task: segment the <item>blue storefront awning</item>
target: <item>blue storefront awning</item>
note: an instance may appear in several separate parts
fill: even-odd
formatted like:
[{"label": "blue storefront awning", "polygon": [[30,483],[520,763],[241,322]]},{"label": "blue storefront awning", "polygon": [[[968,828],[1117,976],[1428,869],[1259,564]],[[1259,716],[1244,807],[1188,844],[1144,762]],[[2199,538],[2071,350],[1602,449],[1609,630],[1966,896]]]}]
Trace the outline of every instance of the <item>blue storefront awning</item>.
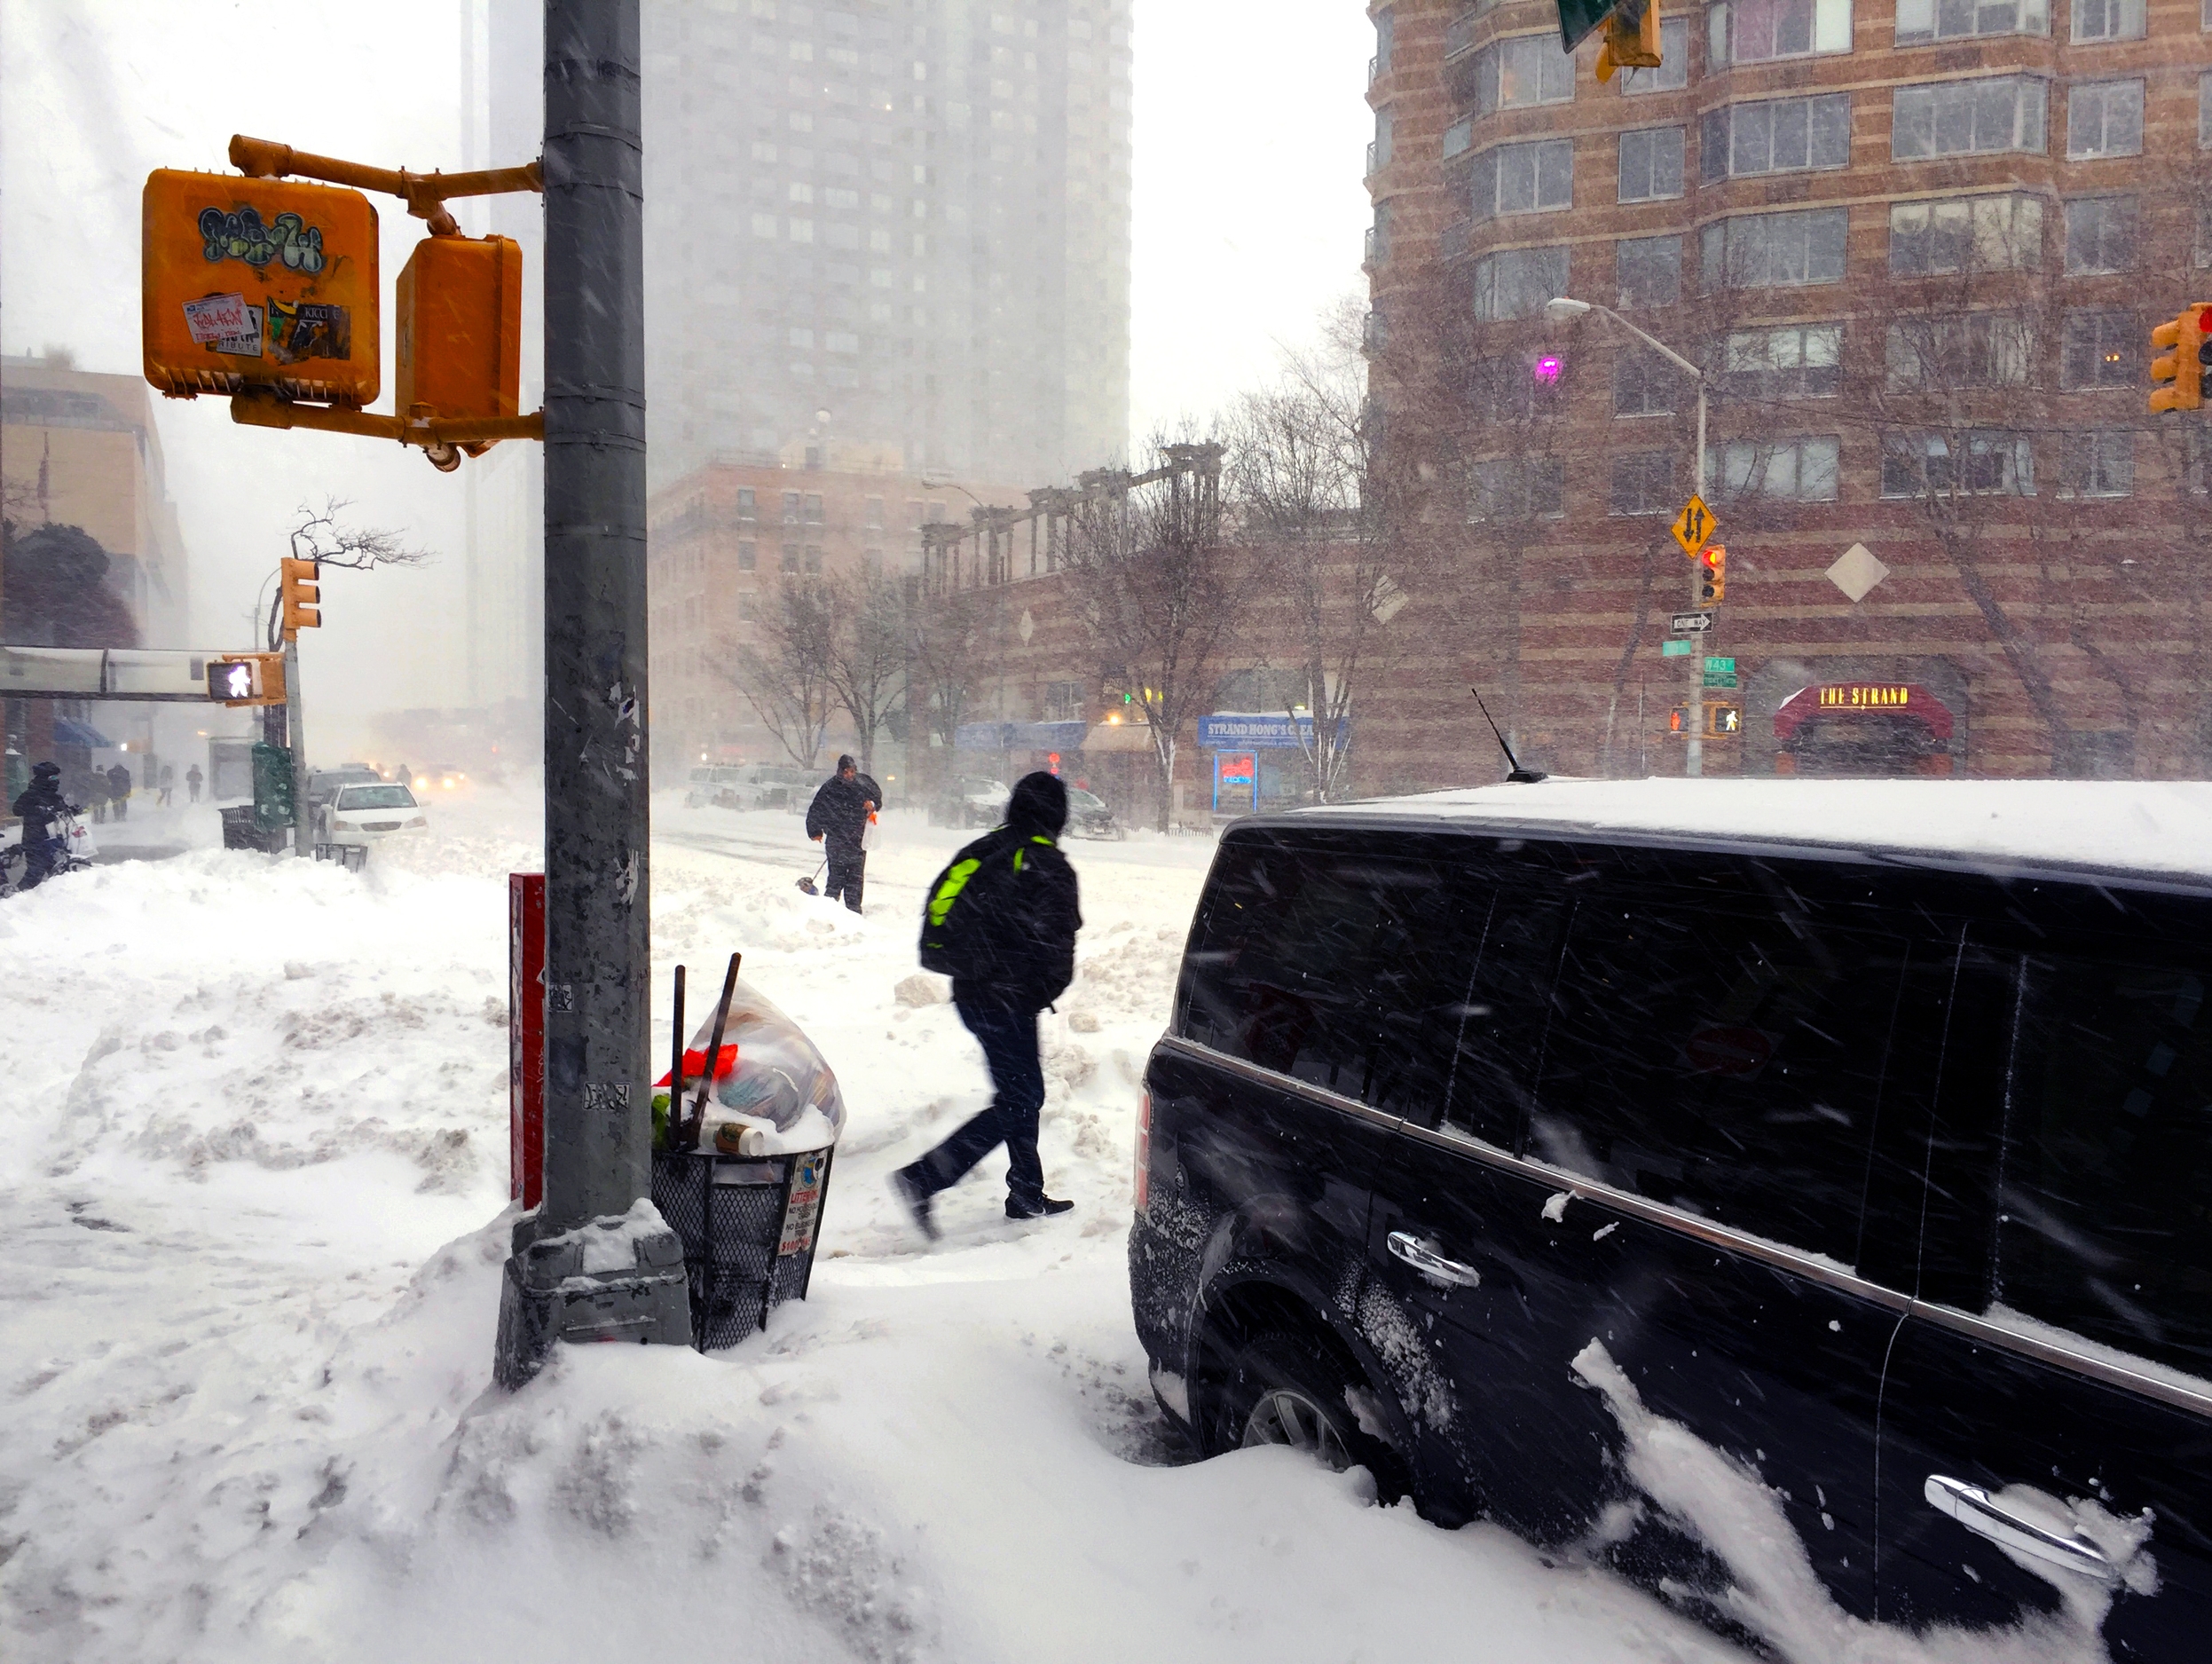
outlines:
[{"label": "blue storefront awning", "polygon": [[57,716],[54,724],[54,743],[59,746],[82,747],[91,749],[108,748],[113,743],[90,724],[79,720]]}]

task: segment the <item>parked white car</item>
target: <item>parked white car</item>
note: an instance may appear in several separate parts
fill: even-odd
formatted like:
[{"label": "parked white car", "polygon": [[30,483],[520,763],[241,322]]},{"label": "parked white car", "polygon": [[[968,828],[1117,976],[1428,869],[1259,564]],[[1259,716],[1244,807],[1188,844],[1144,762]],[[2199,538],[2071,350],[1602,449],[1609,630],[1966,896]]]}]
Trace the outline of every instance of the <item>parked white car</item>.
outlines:
[{"label": "parked white car", "polygon": [[345,785],[323,812],[322,841],[366,848],[390,836],[421,834],[427,831],[428,820],[412,791],[405,785],[381,783]]}]

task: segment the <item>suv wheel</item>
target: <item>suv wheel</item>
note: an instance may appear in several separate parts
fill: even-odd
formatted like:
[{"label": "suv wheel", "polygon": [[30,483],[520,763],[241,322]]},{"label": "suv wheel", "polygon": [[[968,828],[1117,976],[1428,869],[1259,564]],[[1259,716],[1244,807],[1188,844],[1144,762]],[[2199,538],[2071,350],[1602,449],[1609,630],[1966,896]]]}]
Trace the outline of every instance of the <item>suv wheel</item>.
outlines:
[{"label": "suv wheel", "polygon": [[1382,1442],[1362,1430],[1349,1397],[1364,1386],[1333,1350],[1314,1340],[1291,1334],[1267,1334],[1256,1338],[1237,1354],[1224,1384],[1218,1423],[1220,1449],[1273,1445],[1299,1448],[1334,1471],[1362,1464],[1374,1475],[1379,1491],[1386,1499],[1402,1494],[1405,1488],[1396,1455]]}]

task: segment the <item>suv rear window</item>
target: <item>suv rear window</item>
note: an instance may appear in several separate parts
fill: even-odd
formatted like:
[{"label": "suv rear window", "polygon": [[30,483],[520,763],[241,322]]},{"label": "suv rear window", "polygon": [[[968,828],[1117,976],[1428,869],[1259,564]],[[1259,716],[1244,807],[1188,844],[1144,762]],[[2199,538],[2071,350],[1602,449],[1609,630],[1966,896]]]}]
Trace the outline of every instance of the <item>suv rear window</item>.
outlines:
[{"label": "suv rear window", "polygon": [[2010,1116],[1998,1181],[1996,1295],[2006,1306],[2069,1331],[2212,1377],[2212,991],[2195,970],[2123,958],[2037,956],[2027,961]]},{"label": "suv rear window", "polygon": [[1225,843],[1217,859],[1185,965],[1182,1033],[1201,1045],[1388,1110],[1434,1120],[1448,1089],[1454,1045],[1480,929],[1468,930],[1452,868],[1441,858],[1374,853],[1311,834],[1296,840],[1254,837]]}]

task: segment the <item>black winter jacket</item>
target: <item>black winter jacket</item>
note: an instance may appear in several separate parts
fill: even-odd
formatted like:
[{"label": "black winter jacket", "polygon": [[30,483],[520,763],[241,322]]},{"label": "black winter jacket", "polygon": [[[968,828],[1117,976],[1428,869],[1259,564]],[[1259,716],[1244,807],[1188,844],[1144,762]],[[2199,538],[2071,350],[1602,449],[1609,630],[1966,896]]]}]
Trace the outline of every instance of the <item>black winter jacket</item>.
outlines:
[{"label": "black winter jacket", "polygon": [[834,775],[818,789],[807,813],[806,828],[808,837],[823,836],[827,843],[849,851],[857,851],[866,826],[869,803],[882,804],[882,788],[869,776],[858,773],[851,783]]},{"label": "black winter jacket", "polygon": [[65,813],[68,806],[58,785],[35,782],[14,799],[12,810],[23,821],[23,841],[26,848],[52,835],[52,824]]},{"label": "black winter jacket", "polygon": [[987,968],[953,982],[956,1003],[1028,1013],[1051,1005],[1073,982],[1075,938],[1082,925],[1077,876],[1052,839],[1032,827],[1003,826],[964,847],[955,858],[955,864],[973,858],[993,868],[1005,863],[1012,869],[1010,880],[973,886],[959,904],[981,910],[967,923],[974,930],[978,956]]}]

